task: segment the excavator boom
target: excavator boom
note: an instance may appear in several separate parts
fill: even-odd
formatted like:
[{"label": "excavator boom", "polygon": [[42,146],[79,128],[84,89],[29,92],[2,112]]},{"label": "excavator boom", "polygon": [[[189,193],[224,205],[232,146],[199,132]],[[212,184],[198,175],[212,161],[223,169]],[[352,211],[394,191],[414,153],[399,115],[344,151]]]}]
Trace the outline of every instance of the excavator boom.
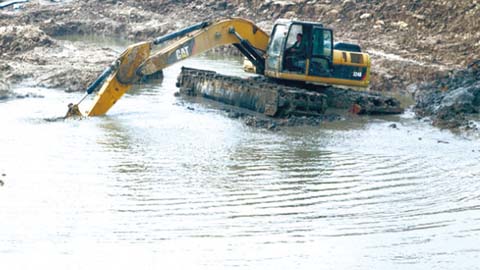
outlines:
[{"label": "excavator boom", "polygon": [[[251,52],[246,56],[253,59],[260,57],[266,50],[269,40],[269,36],[250,21],[239,18],[232,18],[213,23],[203,22],[170,34],[157,38],[153,41],[138,43],[130,46],[123,52],[114,65],[106,70],[89,88],[87,95],[99,84],[104,80],[103,84],[98,92],[90,109],[86,112],[85,116],[97,116],[105,114],[132,86],[136,82],[146,75],[150,75],[186,58],[197,55],[218,46],[234,44],[246,53]],[[152,54],[152,49],[161,44],[178,37],[182,37],[171,43]],[[77,104],[69,107],[67,116],[78,115],[79,110]],[[263,59],[256,59],[259,63],[263,64]]]}]

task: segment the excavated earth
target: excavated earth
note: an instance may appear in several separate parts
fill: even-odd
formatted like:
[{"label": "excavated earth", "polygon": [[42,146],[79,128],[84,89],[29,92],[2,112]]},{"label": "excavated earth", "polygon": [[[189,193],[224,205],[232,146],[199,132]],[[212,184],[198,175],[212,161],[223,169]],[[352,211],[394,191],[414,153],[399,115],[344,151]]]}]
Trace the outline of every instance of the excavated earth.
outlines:
[{"label": "excavated earth", "polygon": [[0,70],[2,75],[0,75],[0,92],[3,97],[8,95],[8,86],[15,83],[23,82],[30,84],[39,86],[63,89],[66,91],[84,91],[87,83],[96,77],[107,64],[117,57],[119,53],[107,48],[92,47],[85,44],[73,44],[72,42],[57,40],[48,35],[37,26],[29,25],[9,25],[7,26],[0,26],[0,52],[2,55],[2,59],[0,63]]},{"label": "excavated earth", "polygon": [[480,112],[480,61],[474,61],[465,69],[452,71],[451,73],[434,81],[420,85],[415,97],[416,103],[414,110],[418,116],[431,118],[433,124],[440,127],[452,128],[478,129],[477,124],[471,119],[477,119]]},{"label": "excavated earth", "polygon": [[[480,53],[480,0],[440,1],[400,0],[383,1],[377,0],[293,0],[288,1],[260,0],[241,1],[235,0],[216,1],[212,0],[194,1],[153,0],[59,1],[33,0],[25,4],[0,9],[0,99],[15,96],[9,90],[10,86],[19,82],[57,88],[67,91],[82,91],[120,53],[109,47],[91,44],[73,43],[61,39],[66,35],[89,35],[113,37],[134,41],[150,39],[200,21],[236,16],[251,19],[269,33],[275,20],[281,18],[317,21],[334,30],[336,40],[358,43],[372,58],[372,75],[371,90],[415,94],[416,100],[415,111],[419,117],[429,117],[434,125],[445,127],[464,127],[470,117],[475,117],[479,110],[477,102],[467,103],[456,94],[459,89],[474,89],[479,82],[473,66]],[[217,53],[232,53],[232,48],[218,48]],[[454,113],[445,113],[453,108],[457,108]],[[476,91],[468,90],[473,95],[476,100]]]}]

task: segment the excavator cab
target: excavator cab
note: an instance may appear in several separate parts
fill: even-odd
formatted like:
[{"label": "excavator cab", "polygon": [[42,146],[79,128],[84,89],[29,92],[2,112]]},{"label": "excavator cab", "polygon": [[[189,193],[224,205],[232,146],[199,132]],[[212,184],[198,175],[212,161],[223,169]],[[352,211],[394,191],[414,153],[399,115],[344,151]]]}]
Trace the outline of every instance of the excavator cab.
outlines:
[{"label": "excavator cab", "polygon": [[265,75],[273,78],[306,82],[330,85],[334,84],[360,88],[364,88],[368,87],[370,75],[370,61],[368,55],[357,51],[350,51],[344,50],[349,46],[343,46],[341,50],[335,49],[332,30],[324,27],[319,23],[287,20],[279,19],[275,24],[270,37],[270,41],[267,48],[265,66]]}]

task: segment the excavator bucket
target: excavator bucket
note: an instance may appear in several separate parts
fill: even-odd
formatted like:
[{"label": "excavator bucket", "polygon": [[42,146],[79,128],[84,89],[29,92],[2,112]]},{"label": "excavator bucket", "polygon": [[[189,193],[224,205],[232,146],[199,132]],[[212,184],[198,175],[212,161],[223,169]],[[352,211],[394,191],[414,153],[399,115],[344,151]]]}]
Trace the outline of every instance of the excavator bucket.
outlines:
[{"label": "excavator bucket", "polygon": [[79,109],[79,108],[78,104],[75,104],[72,103],[68,104],[68,110],[64,118],[81,117],[83,116]]},{"label": "excavator bucket", "polygon": [[[143,42],[129,46],[121,55],[112,67],[109,67],[87,90],[86,94],[78,104],[69,104],[67,113],[65,118],[87,116],[95,116],[104,115],[131,87],[133,83],[139,79],[137,72],[138,67],[150,56],[151,46],[151,42]],[[85,97],[92,92],[97,87],[95,86],[103,82],[102,86],[97,94],[91,107],[85,114],[82,114],[79,108],[79,103],[83,101]]]}]

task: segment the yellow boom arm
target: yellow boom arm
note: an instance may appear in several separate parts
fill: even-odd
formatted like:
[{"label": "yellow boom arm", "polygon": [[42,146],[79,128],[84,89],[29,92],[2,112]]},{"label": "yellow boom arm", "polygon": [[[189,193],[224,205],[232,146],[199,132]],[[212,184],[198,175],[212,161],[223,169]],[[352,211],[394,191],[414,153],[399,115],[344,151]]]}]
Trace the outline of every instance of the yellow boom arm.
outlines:
[{"label": "yellow boom arm", "polygon": [[[152,74],[186,58],[196,55],[218,46],[229,44],[239,45],[243,38],[243,42],[248,42],[252,47],[264,54],[270,37],[263,31],[250,21],[238,18],[233,18],[211,23],[204,23],[195,30],[191,31],[187,28],[175,33],[158,38],[153,41],[138,43],[130,46],[122,53],[97,94],[91,107],[86,113],[87,116],[96,116],[105,114],[122,96],[126,92],[131,88],[132,84],[138,81],[142,76]],[[156,45],[166,40],[180,36],[184,36],[151,55],[152,49]],[[78,110],[78,104],[73,106]]]}]

